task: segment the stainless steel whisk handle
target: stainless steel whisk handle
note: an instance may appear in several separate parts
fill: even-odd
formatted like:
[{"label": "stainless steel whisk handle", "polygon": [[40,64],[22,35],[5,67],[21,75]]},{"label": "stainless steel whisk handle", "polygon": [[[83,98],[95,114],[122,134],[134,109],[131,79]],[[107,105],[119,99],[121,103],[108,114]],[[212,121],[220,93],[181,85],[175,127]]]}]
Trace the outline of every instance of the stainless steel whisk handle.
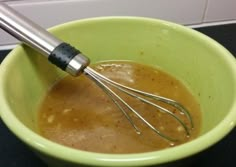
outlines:
[{"label": "stainless steel whisk handle", "polygon": [[19,40],[28,45],[42,54],[48,58],[48,60],[63,70],[74,76],[76,76],[81,73],[83,69],[87,67],[89,63],[89,59],[85,56],[78,50],[72,46],[62,41],[51,34],[43,28],[27,18],[7,5],[0,2],[0,27],[7,32]]}]

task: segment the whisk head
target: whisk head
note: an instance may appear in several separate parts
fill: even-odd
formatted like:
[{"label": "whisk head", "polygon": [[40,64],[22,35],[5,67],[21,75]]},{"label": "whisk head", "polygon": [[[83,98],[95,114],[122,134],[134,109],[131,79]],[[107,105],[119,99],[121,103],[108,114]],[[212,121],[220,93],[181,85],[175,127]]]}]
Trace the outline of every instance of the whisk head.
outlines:
[{"label": "whisk head", "polygon": [[[174,118],[183,128],[187,136],[191,135],[190,134],[190,131],[193,127],[193,122],[190,114],[186,108],[183,105],[176,101],[165,97],[153,94],[136,89],[123,85],[112,80],[102,75],[96,71],[89,67],[86,67],[84,70],[85,75],[89,77],[91,79],[106,93],[119,109],[120,109],[137,133],[137,134],[141,134],[142,133],[138,126],[136,125],[130,115],[127,111],[130,111],[138,118],[148,127],[158,135],[167,140],[173,142],[178,141],[178,139],[174,138],[163,133],[159,130],[142,116],[140,113],[129,104],[110,87],[112,87],[126,94],[127,95],[136,99],[143,103],[147,104],[156,108],[157,110],[167,114]],[[171,110],[156,103],[154,102],[160,102],[166,104],[182,114],[184,114],[189,122],[190,126],[189,126]]]}]

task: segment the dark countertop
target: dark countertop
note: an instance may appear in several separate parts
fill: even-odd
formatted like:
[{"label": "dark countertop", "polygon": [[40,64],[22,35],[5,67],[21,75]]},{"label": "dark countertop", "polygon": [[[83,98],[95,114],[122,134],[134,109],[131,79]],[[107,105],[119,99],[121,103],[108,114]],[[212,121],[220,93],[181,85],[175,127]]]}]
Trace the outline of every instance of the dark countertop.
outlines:
[{"label": "dark countertop", "polygon": [[[13,135],[0,120],[0,166],[5,167],[46,167],[46,165],[31,152],[27,146],[26,146]],[[218,167],[235,167],[234,158],[236,158],[236,128],[221,141],[205,151],[201,153],[197,154],[191,163],[191,167],[209,166]],[[211,37],[220,43],[228,49],[232,54],[236,55],[236,24],[231,24],[229,25],[217,26],[201,28],[195,29]],[[0,51],[0,62],[2,61],[9,51]]]}]

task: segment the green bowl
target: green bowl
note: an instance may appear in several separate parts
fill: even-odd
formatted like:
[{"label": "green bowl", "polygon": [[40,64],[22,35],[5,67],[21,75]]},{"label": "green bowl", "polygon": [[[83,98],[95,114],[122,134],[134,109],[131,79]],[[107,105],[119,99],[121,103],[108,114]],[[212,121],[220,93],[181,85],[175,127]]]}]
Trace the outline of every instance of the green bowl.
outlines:
[{"label": "green bowl", "polygon": [[185,144],[164,150],[152,152],[135,154],[104,154],[81,151],[70,148],[57,144],[46,139],[37,134],[36,119],[36,111],[40,101],[47,91],[55,81],[62,77],[66,74],[52,65],[42,56],[31,49],[23,45],[19,46],[10,53],[0,66],[0,111],[2,119],[8,127],[16,136],[30,147],[41,158],[51,166],[78,166],[82,165],[101,166],[138,166],[157,165],[164,164],[178,160],[183,159],[206,149],[220,140],[235,127],[236,119],[236,60],[228,51],[215,41],[200,33],[180,25],[164,21],[149,18],[127,17],[102,17],[76,21],[60,25],[50,29],[53,34],[78,48],[94,62],[105,60],[131,60],[156,66],[173,75],[182,81],[194,94],[201,105],[203,119],[200,136],[196,139]]}]

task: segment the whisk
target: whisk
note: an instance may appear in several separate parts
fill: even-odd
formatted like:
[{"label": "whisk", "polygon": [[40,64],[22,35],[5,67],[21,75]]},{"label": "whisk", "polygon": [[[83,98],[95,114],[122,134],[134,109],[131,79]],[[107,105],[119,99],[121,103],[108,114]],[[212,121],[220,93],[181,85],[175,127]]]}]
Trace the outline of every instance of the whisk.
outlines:
[{"label": "whisk", "polygon": [[[72,46],[62,41],[55,37],[44,29],[16,11],[4,3],[0,3],[0,24],[1,28],[18,39],[31,47],[47,57],[49,61],[73,76],[77,76],[83,73],[96,83],[110,98],[115,104],[122,112],[135,130],[138,134],[142,133],[138,127],[134,122],[129,114],[130,111],[138,117],[142,121],[152,130],[157,134],[163,138],[169,141],[177,141],[178,139],[173,138],[161,132],[150,123],[137,111],[133,108],[122,98],[110,88],[112,87],[138,100],[143,103],[145,103],[154,107],[158,110],[170,115],[182,126],[185,131],[187,136],[189,136],[191,128],[193,128],[193,122],[191,116],[185,107],[181,104],[171,99],[149,93],[139,90],[128,87],[118,83],[102,75],[89,67],[89,59],[85,56],[78,50]],[[161,106],[149,99],[153,99],[159,102],[164,103],[171,106],[176,109],[181,113],[185,115],[190,123],[190,127],[174,113],[168,109]]]}]

